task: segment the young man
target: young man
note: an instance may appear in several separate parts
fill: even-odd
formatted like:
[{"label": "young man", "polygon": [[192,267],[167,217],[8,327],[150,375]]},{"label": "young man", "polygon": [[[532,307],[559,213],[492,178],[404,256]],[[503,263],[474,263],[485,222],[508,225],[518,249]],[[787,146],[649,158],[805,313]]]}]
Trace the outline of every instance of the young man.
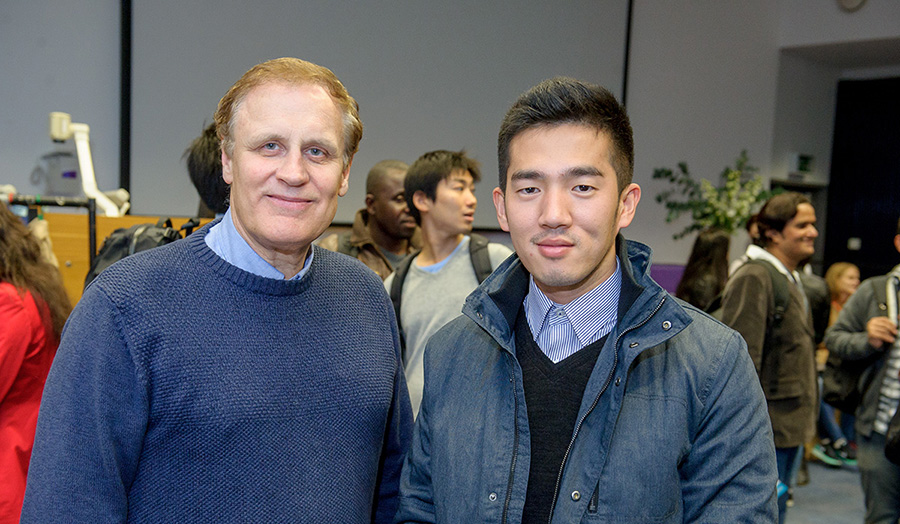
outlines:
[{"label": "young man", "polygon": [[[498,266],[512,251],[507,247],[497,243],[479,244],[485,239],[471,236],[477,200],[474,194],[474,184],[481,179],[478,163],[461,152],[439,150],[424,154],[410,166],[404,185],[409,210],[422,230],[422,249],[413,259],[385,281],[385,287],[400,304],[398,320],[405,343],[404,365],[414,416],[418,411],[424,381],[423,370],[424,349],[429,338],[442,326],[460,314],[465,297],[480,284],[472,255],[469,249],[487,249],[488,258],[487,272]],[[399,297],[395,285],[402,286]]]},{"label": "young man", "polygon": [[561,523],[604,521],[677,523],[688,522],[772,522],[775,517],[775,459],[764,399],[744,345],[738,334],[670,296],[649,277],[650,248],[624,239],[618,232],[632,222],[641,191],[631,180],[633,165],[632,131],[624,108],[602,87],[560,77],[542,83],[522,95],[506,115],[499,136],[500,187],[492,193],[501,227],[510,233],[516,252],[467,298],[463,315],[432,336],[425,353],[425,392],[402,478],[398,522]]},{"label": "young man", "polygon": [[[866,524],[895,524],[900,518],[900,466],[889,461],[884,453],[888,424],[900,405],[900,338],[898,334],[898,312],[897,305],[900,300],[900,264],[888,274],[868,279],[862,283],[844,306],[835,324],[826,332],[825,343],[829,350],[849,362],[865,362],[868,368],[862,375],[868,384],[856,413],[856,425],[860,476],[866,504]],[[898,222],[896,235],[893,240],[895,248],[900,252],[900,222]]]},{"label": "young man", "polygon": [[358,259],[375,272],[384,280],[393,270],[395,265],[406,256],[419,248],[421,244],[421,238],[415,221],[409,211],[404,192],[404,180],[409,167],[406,163],[396,160],[384,160],[379,162],[369,171],[366,182],[365,208],[357,211],[351,231],[330,235],[319,242],[318,246],[334,251],[346,254]]},{"label": "young man", "polygon": [[[722,322],[740,332],[746,342],[766,397],[768,411],[774,433],[779,479],[784,484],[790,487],[801,458],[803,444],[814,438],[818,401],[813,328],[811,312],[798,269],[801,263],[813,255],[817,236],[815,211],[807,198],[800,194],[789,192],[774,196],[764,205],[757,216],[758,236],[753,240],[761,249],[753,257],[764,262],[745,264],[730,277],[722,297]],[[784,522],[787,505],[787,496],[779,498],[779,521]],[[778,304],[778,285],[789,290],[785,307]]]},{"label": "young man", "polygon": [[231,187],[231,204],[225,216],[176,243],[133,255],[107,269],[89,286],[70,317],[45,389],[21,522],[305,522],[388,523],[395,512],[399,471],[412,423],[399,357],[399,336],[380,280],[356,260],[310,246],[334,218],[338,196],[346,193],[350,166],[362,133],[356,102],[329,69],[297,59],[281,58],[253,66],[222,98],[215,116],[225,180]]}]

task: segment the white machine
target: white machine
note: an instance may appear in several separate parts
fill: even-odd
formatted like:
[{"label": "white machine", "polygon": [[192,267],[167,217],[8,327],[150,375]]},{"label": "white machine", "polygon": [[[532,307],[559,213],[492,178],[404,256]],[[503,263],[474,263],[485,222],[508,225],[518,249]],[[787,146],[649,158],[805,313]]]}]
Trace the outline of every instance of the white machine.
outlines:
[{"label": "white machine", "polygon": [[95,199],[98,207],[106,216],[114,217],[123,216],[130,207],[130,196],[126,190],[121,188],[110,192],[102,192],[98,189],[93,166],[89,142],[89,125],[82,123],[72,123],[70,114],[61,112],[51,112],[49,120],[50,134],[51,139],[59,142],[74,138],[84,194],[88,197]]}]

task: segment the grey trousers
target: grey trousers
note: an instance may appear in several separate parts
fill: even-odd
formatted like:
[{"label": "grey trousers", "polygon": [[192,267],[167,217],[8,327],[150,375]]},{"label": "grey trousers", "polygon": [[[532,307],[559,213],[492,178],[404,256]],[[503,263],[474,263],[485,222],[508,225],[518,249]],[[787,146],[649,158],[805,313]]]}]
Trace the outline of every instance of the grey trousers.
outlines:
[{"label": "grey trousers", "polygon": [[873,431],[869,437],[857,435],[858,455],[858,466],[860,471],[862,488],[864,493],[866,509],[865,524],[897,524],[900,519],[900,466],[892,463],[884,456],[885,436]]}]

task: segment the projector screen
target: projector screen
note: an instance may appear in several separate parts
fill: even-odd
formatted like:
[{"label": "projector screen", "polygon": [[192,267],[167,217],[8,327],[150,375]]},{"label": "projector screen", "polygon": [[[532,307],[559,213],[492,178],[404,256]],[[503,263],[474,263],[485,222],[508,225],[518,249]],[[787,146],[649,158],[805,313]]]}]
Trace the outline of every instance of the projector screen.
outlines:
[{"label": "projector screen", "polygon": [[483,178],[476,191],[479,202],[474,224],[480,228],[498,228],[490,194],[497,183],[496,137],[503,114],[520,93],[545,78],[562,74],[602,84],[622,98],[628,0],[485,2],[479,0],[374,2],[258,0],[254,2],[159,0],[133,3],[130,177],[134,214],[195,215],[199,198],[189,181],[182,155],[191,140],[210,122],[219,98],[253,64],[279,56],[296,56],[332,69],[359,103],[365,133],[351,169],[350,190],[339,203],[335,224],[350,224],[356,210],[363,206],[365,177],[372,164],[392,157],[410,163],[423,153],[435,149],[465,150],[483,164]]}]

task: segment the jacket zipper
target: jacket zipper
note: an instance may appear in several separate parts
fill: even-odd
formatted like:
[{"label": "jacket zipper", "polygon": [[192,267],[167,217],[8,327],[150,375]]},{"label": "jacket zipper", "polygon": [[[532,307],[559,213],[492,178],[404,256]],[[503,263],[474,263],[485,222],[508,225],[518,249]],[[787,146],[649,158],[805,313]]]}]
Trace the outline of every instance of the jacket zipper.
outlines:
[{"label": "jacket zipper", "polygon": [[614,349],[614,360],[612,368],[603,386],[590,407],[577,423],[575,430],[565,453],[559,471],[552,501],[550,515],[548,520],[548,524],[552,523],[553,514],[558,500],[559,492],[564,469],[568,458],[585,419],[593,410],[599,402],[599,399],[606,390],[611,382],[616,370],[618,362],[618,348],[621,338],[626,334],[645,325],[660,309],[666,300],[664,296],[654,310],[644,320],[620,333],[615,340]]},{"label": "jacket zipper", "polygon": [[514,360],[511,364],[513,372],[511,372],[510,380],[513,385],[514,409],[514,441],[513,452],[508,480],[508,486],[501,520],[501,524],[505,524],[507,522],[509,506],[511,499],[511,494],[513,486],[515,466],[517,461],[518,442],[519,438],[518,429],[518,410],[519,408],[514,375],[515,364]]}]

